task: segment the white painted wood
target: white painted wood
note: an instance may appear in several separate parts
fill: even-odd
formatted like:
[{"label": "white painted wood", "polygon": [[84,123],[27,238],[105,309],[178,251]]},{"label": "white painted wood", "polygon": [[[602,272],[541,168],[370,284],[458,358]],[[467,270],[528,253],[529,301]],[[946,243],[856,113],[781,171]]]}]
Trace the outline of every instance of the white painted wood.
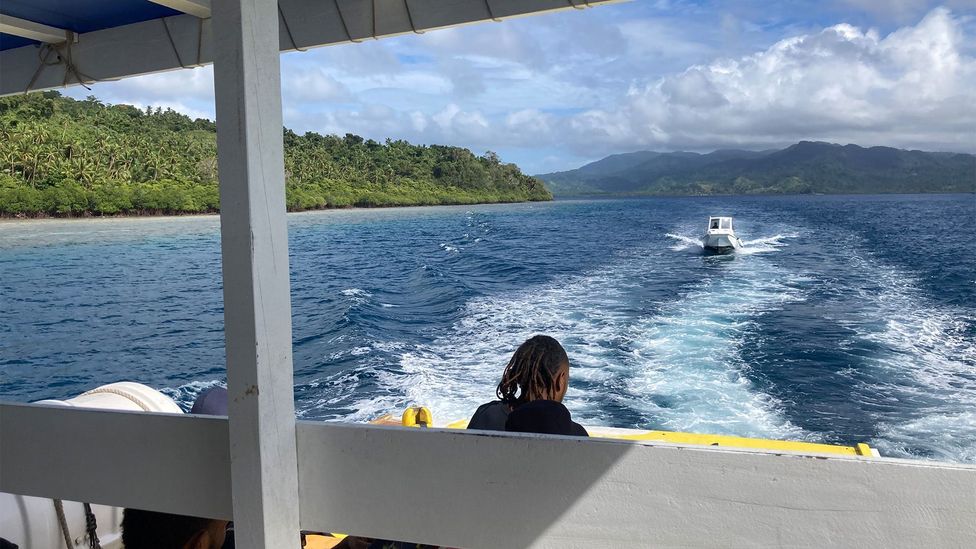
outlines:
[{"label": "white painted wood", "polygon": [[213,25],[216,47],[214,69],[216,108],[225,327],[229,404],[229,428],[236,545],[242,548],[289,547],[299,540],[299,510],[293,386],[292,340],[279,61],[277,3],[264,0],[215,0],[213,7]]},{"label": "white painted wood", "polygon": [[192,15],[199,18],[209,18],[211,15],[211,5],[210,0],[148,0],[154,3],[165,6],[178,11]]},{"label": "white painted wood", "polygon": [[[499,19],[546,12],[574,9],[569,0],[490,0],[490,5],[480,0],[376,0],[375,26],[371,0],[280,0],[281,11],[294,37],[294,44],[282,24],[279,30],[279,46],[282,51],[308,48],[397,35],[491,20],[491,15]],[[186,66],[211,63],[213,59],[211,21],[188,14],[165,19],[174,41],[172,43],[160,19],[82,34],[72,47],[72,60],[81,73],[98,80],[108,80],[175,69]],[[24,92],[38,68],[38,55],[35,47],[29,46],[0,52],[0,96]],[[64,67],[44,67],[31,89],[37,90],[61,87],[65,78]],[[577,7],[609,4],[621,0],[576,0]],[[74,83],[74,76],[69,74],[69,83]]]},{"label": "white painted wood", "polygon": [[816,457],[669,445],[643,445],[615,441],[344,425],[299,422],[299,448],[303,528],[464,547],[804,547],[976,547],[976,467],[875,458]]},{"label": "white painted wood", "polygon": [[226,419],[185,415],[110,411],[47,405],[10,404],[0,404],[0,492],[87,502],[217,518],[231,518],[230,460]]},{"label": "white painted wood", "polygon": [[[762,547],[976,547],[976,466],[873,458],[815,457],[700,447],[449,431],[298,422],[302,529],[332,530],[469,547]],[[32,405],[0,404],[0,491],[226,518],[232,513],[226,419],[103,411]]]},{"label": "white painted wood", "polygon": [[[23,549],[33,549],[64,548],[64,539],[53,503],[51,499],[9,494],[0,492],[0,530],[3,538]],[[98,538],[102,549],[122,549],[120,524],[122,519],[122,508],[92,504],[91,508],[96,518]],[[73,539],[81,539],[85,536],[87,523],[84,511],[83,503],[64,500],[63,505],[68,530]]]},{"label": "white painted wood", "polygon": [[47,43],[58,43],[65,42],[68,38],[68,31],[58,28],[14,17],[8,15],[0,14],[0,33],[8,34]]}]

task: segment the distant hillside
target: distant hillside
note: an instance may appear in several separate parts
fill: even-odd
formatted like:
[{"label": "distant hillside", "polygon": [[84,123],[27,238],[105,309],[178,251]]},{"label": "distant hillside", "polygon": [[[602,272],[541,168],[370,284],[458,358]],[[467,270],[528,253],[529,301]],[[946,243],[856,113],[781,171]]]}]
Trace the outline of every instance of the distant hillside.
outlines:
[{"label": "distant hillside", "polygon": [[884,147],[865,147],[804,141],[784,149],[769,151],[721,150],[706,154],[686,152],[659,153],[646,151],[610,156],[575,170],[538,175],[556,196],[587,195],[707,195],[711,194],[866,193],[976,192],[976,156],[969,154],[913,151]]},{"label": "distant hillside", "polygon": [[[0,216],[144,214],[214,212],[219,210],[216,152],[216,124],[206,119],[193,120],[172,110],[151,109],[141,110],[129,105],[106,105],[93,98],[78,101],[60,96],[56,91],[0,98]],[[477,156],[467,149],[448,146],[417,146],[401,140],[387,140],[381,143],[350,134],[341,137],[310,132],[300,135],[284,129],[287,207],[290,211],[336,207],[459,204],[548,200],[553,198],[540,181],[524,174],[513,164],[502,163],[494,153]]]}]

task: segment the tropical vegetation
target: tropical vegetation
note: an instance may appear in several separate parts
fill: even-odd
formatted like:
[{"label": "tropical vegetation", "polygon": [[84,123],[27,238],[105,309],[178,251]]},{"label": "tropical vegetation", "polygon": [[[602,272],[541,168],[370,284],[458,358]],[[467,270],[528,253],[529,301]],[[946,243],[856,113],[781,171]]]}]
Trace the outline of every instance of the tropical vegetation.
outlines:
[{"label": "tropical vegetation", "polygon": [[575,170],[538,175],[555,195],[699,195],[728,194],[794,194],[817,193],[830,194],[976,192],[976,155],[962,153],[930,152],[882,147],[865,147],[817,142],[803,141],[780,150],[755,151],[737,150],[719,150],[711,153],[677,152],[664,153],[649,151],[612,155]]},{"label": "tropical vegetation", "polygon": [[[218,211],[216,123],[205,119],[193,119],[169,109],[104,104],[92,96],[82,101],[61,96],[57,91],[0,98],[0,215],[37,216],[204,213]],[[515,164],[504,163],[491,151],[479,157],[462,147],[414,145],[402,140],[387,140],[384,144],[349,133],[342,137],[309,132],[301,135],[284,128],[287,208],[292,211],[325,208],[457,204],[551,200],[551,195],[539,180],[523,174]]]}]

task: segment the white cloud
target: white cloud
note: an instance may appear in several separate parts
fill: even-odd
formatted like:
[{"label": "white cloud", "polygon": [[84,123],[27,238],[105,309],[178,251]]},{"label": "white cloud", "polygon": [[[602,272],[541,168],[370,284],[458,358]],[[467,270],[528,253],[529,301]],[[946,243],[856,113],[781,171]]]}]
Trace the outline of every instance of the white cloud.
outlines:
[{"label": "white cloud", "polygon": [[282,76],[282,95],[293,101],[347,101],[350,97],[349,91],[343,83],[319,68],[314,68],[301,71],[294,71],[284,72]]},{"label": "white cloud", "polygon": [[623,98],[619,108],[594,110],[575,116],[565,125],[570,131],[555,131],[553,137],[562,136],[567,146],[577,150],[596,147],[607,152],[643,148],[676,149],[709,149],[730,146],[775,146],[810,138],[834,141],[960,150],[976,150],[976,60],[964,53],[963,44],[974,37],[965,35],[963,24],[946,9],[935,9],[915,26],[904,27],[883,37],[878,32],[840,23],[816,33],[785,39],[760,52],[735,59],[722,59],[647,83],[634,85]]},{"label": "white cloud", "polygon": [[426,116],[422,112],[414,111],[409,114],[412,130],[418,134],[423,133],[429,125],[429,122]]},{"label": "white cloud", "polygon": [[470,141],[483,142],[489,130],[489,122],[479,111],[469,112],[462,110],[458,105],[451,103],[430,118],[440,127],[443,135],[459,138]]},{"label": "white cloud", "polygon": [[[282,56],[284,123],[299,132],[356,133],[377,140],[397,138],[499,151],[531,172],[563,168],[610,153],[641,149],[669,150],[732,147],[768,148],[807,139],[951,150],[976,150],[976,61],[976,18],[942,9],[930,10],[928,0],[899,0],[891,4],[886,17],[868,0],[838,0],[814,5],[792,0],[784,6],[746,0],[734,4],[678,0],[656,3],[638,2],[598,9],[444,30]],[[160,74],[95,85],[93,93],[105,101],[168,106],[194,116],[214,116],[211,68]],[[822,29],[814,21],[852,21]],[[976,5],[976,0],[947,0],[951,6]],[[910,16],[913,23],[895,29],[892,22]],[[68,94],[82,98],[90,92],[76,87]]]},{"label": "white cloud", "polygon": [[213,88],[213,71],[211,66],[186,70],[179,70],[146,75],[113,82],[106,82],[93,84],[90,91],[80,86],[69,88],[64,92],[68,97],[81,98],[93,95],[106,102],[131,104],[143,108],[147,106],[171,108],[194,118],[214,119]]}]

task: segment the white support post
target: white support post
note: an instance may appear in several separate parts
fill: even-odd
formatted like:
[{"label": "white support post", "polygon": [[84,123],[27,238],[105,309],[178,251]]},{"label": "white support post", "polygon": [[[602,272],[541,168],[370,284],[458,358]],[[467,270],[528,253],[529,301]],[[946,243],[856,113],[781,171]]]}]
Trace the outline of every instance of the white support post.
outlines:
[{"label": "white support post", "polygon": [[213,3],[214,69],[221,208],[221,234],[229,408],[229,430],[233,508],[238,548],[295,547],[299,542],[299,510],[295,419],[293,393],[292,339],[284,171],[277,3],[264,0],[217,0]]}]

